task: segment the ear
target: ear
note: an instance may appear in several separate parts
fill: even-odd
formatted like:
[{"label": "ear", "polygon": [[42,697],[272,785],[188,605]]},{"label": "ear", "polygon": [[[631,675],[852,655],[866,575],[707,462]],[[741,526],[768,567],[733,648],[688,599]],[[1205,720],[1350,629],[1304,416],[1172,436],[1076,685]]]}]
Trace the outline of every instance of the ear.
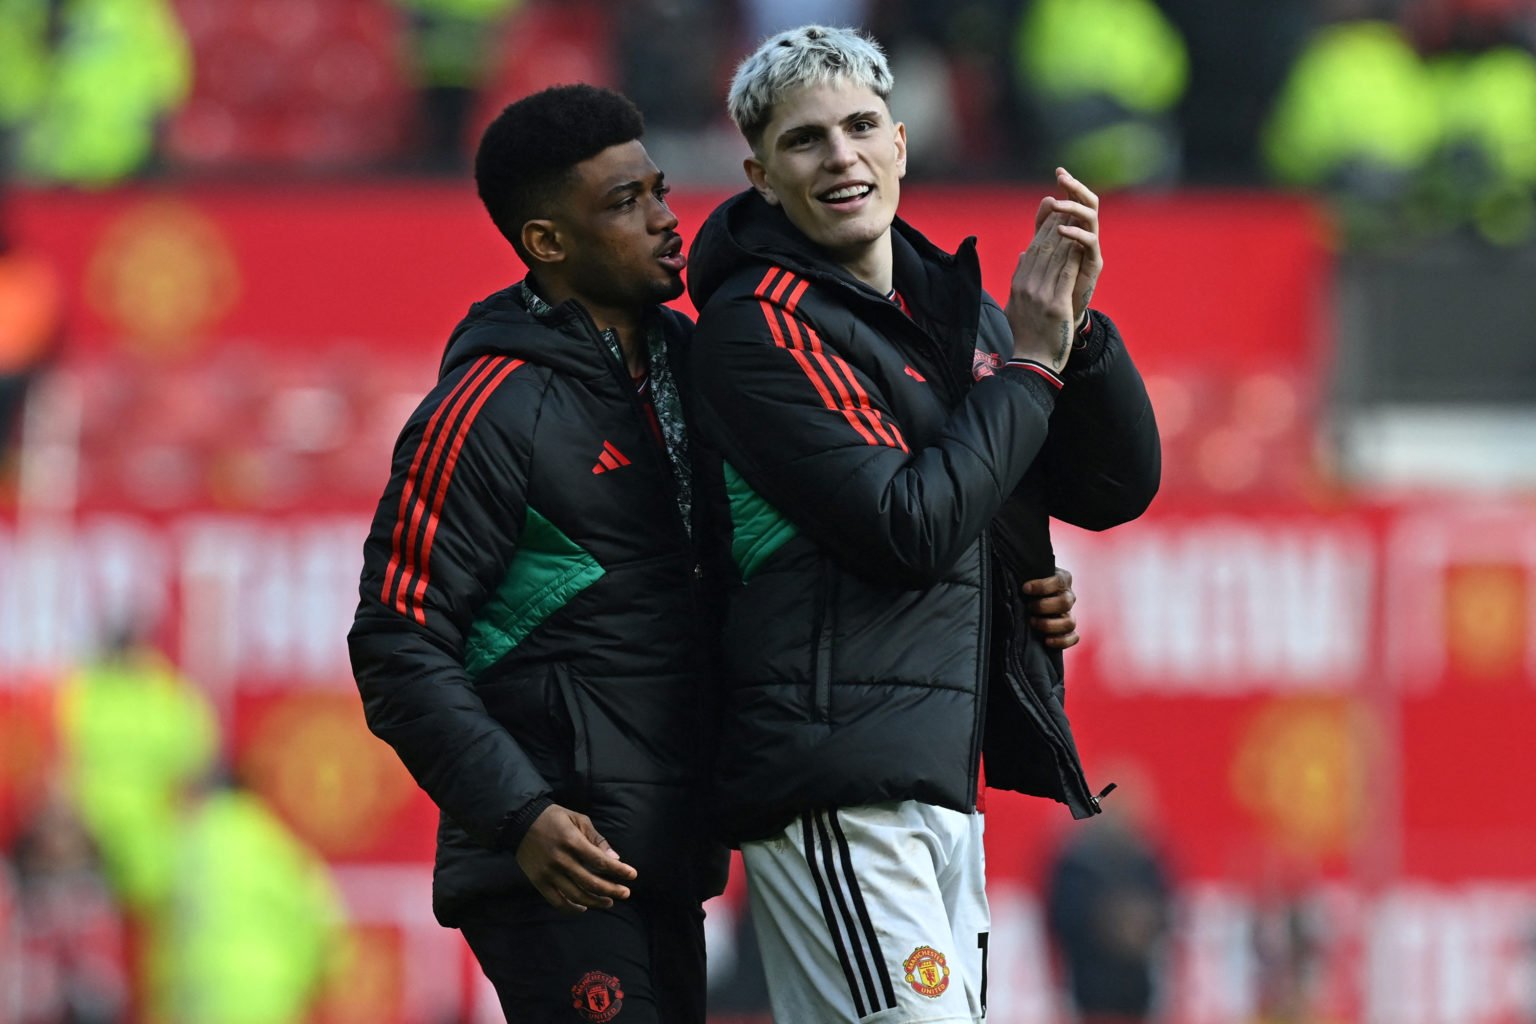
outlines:
[{"label": "ear", "polygon": [[768,182],[764,165],[754,156],[750,156],[744,159],[743,166],[750,185],[771,205],[778,206],[779,202],[775,192]]},{"label": "ear", "polygon": [[522,244],[531,259],[537,262],[549,264],[564,262],[567,256],[566,244],[554,220],[536,219],[524,223],[520,236]]},{"label": "ear", "polygon": [[907,142],[905,126],[903,122],[897,122],[895,126],[894,139],[898,177],[904,177],[907,171]]}]

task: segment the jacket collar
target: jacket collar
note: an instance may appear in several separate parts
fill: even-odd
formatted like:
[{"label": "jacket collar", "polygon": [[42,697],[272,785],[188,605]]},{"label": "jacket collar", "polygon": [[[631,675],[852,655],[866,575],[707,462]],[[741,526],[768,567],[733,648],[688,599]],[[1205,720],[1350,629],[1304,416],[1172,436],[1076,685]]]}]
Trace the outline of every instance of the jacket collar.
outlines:
[{"label": "jacket collar", "polygon": [[[530,276],[474,304],[449,337],[439,372],[445,374],[453,368],[482,355],[513,355],[577,378],[589,380],[616,374],[629,378],[617,337],[610,331],[600,330],[584,307],[574,299],[552,306],[538,295],[537,282]],[[681,315],[658,306],[646,311],[644,327],[648,348],[653,350],[680,332]]]},{"label": "jacket collar", "polygon": [[[887,298],[852,276],[794,227],[781,209],[766,202],[755,190],[748,189],[723,203],[707,219],[690,250],[690,297],[701,311],[717,289],[739,270],[767,262],[782,266],[801,275],[837,285],[866,301],[885,303]],[[981,299],[980,271],[974,236],[965,240],[954,255],[942,250],[899,216],[892,225],[894,284],[918,316],[946,329],[975,330]]]}]

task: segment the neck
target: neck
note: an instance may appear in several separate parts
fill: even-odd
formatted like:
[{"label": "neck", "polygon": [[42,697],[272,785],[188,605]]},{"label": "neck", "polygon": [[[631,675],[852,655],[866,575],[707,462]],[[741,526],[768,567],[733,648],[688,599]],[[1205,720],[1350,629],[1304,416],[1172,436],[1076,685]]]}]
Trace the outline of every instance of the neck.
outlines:
[{"label": "neck", "polygon": [[889,293],[893,287],[893,258],[890,234],[888,230],[884,235],[855,253],[839,254],[836,261],[847,271],[882,295]]},{"label": "neck", "polygon": [[645,369],[648,354],[642,342],[643,334],[637,321],[621,326],[610,323],[606,324],[594,317],[601,329],[613,329],[618,337],[626,368],[631,376],[637,376]]}]

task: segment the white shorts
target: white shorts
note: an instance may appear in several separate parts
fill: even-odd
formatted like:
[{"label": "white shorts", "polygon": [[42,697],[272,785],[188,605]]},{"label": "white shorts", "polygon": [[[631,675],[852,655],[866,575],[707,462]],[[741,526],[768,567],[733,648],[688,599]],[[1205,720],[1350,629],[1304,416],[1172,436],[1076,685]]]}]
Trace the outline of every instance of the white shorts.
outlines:
[{"label": "white shorts", "polygon": [[972,1022],[984,1019],[989,914],[984,881],[983,818],[910,800],[806,813],[775,837],[742,844],[751,908],[777,1024],[830,1024],[859,1021],[869,1024]]}]

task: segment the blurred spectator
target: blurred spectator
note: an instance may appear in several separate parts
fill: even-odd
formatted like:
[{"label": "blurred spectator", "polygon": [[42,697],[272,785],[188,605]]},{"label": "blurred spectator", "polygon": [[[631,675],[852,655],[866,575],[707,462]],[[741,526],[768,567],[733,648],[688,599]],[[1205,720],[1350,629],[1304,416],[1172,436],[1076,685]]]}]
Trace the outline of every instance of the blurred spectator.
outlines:
[{"label": "blurred spectator", "polygon": [[9,999],[0,992],[0,1006],[14,1006],[14,1017],[3,1017],[10,1024],[114,1024],[124,1019],[128,1002],[128,974],[123,923],[82,822],[61,795],[46,801],[17,838],[14,851],[14,964],[7,980],[18,989]]},{"label": "blurred spectator", "polygon": [[328,980],[342,965],[345,944],[340,899],[323,859],[294,835],[254,793],[222,786],[193,799],[179,829],[168,916],[156,935],[156,961],[161,971],[154,1004],[155,1018],[172,1024],[302,1024],[316,1005]]},{"label": "blurred spectator", "polygon": [[124,627],[112,634],[98,660],[81,668],[59,691],[60,750],[69,783],[85,824],[101,854],[107,880],[128,914],[132,988],[135,1006],[140,1006],[166,972],[154,938],[165,926],[176,869],[176,853],[183,806],[192,787],[207,773],[217,749],[218,724],[206,699],[133,629]]},{"label": "blurred spectator", "polygon": [[724,121],[723,99],[732,69],[728,58],[736,52],[721,5],[707,0],[633,0],[615,6],[613,34],[621,70],[621,88],[645,114],[648,135],[657,131],[696,131]]},{"label": "blurred spectator", "polygon": [[1188,82],[1188,58],[1182,37],[1151,0],[1031,0],[1018,21],[1015,40],[1016,74],[1038,108],[1043,159],[1062,165],[1097,190],[1172,184],[1180,175],[1182,146],[1174,114]]},{"label": "blurred spectator", "polygon": [[205,696],[132,628],[118,629],[99,660],[81,669],[60,692],[62,751],[84,820],[99,847],[114,891],[131,914],[131,941],[138,958],[133,973],[136,1002],[151,1020],[168,1024],[298,1024],[305,1019],[342,950],[340,902],[323,861],[291,833],[255,795],[228,787],[208,788],[219,747],[218,723]]},{"label": "blurred spectator", "polygon": [[1060,957],[1073,1007],[1083,1024],[1129,1024],[1150,1019],[1159,1002],[1164,946],[1171,925],[1172,895],[1168,873],[1161,854],[1148,835],[1140,798],[1126,792],[1104,803],[1105,814],[1074,827],[1050,867],[1045,891],[1047,927]]},{"label": "blurred spectator", "polygon": [[947,9],[898,0],[876,5],[869,12],[870,21],[859,25],[880,40],[887,52],[896,83],[889,101],[893,115],[907,126],[909,171],[917,175],[939,175],[963,168],[968,161],[963,149],[962,127],[957,114],[962,100],[957,90],[947,28],[955,13]]},{"label": "blurred spectator", "polygon": [[0,0],[0,117],[0,126],[9,137],[17,175],[25,180],[102,187],[147,169],[155,157],[160,123],[185,100],[191,81],[191,52],[168,0]]},{"label": "blurred spectator", "polygon": [[42,258],[14,245],[9,236],[5,219],[3,184],[0,184],[0,466],[3,462],[19,427],[26,390],[39,373],[58,342],[62,319],[62,294],[60,282],[51,265]]},{"label": "blurred spectator", "polygon": [[1015,177],[1021,172],[1020,157],[1036,152],[1033,113],[1016,102],[1017,90],[1012,87],[1012,49],[1009,43],[1017,5],[1011,0],[964,0],[941,6],[919,0],[885,0],[870,11],[872,35],[888,43],[896,81],[891,100],[892,111],[909,126],[909,169],[916,175],[941,175],[947,178]]},{"label": "blurred spectator", "polygon": [[807,24],[822,24],[835,27],[865,27],[872,12],[878,5],[869,0],[741,0],[744,36],[742,51],[749,52],[769,36],[781,31]]},{"label": "blurred spectator", "polygon": [[1442,123],[1442,140],[1432,167],[1429,185],[1434,209],[1450,227],[1470,226],[1483,238],[1496,244],[1516,245],[1536,237],[1536,60],[1513,8],[1442,0],[1429,4],[1421,19],[1420,36],[1428,55],[1428,65]]},{"label": "blurred spectator", "polygon": [[456,173],[467,168],[468,120],[495,64],[501,24],[522,6],[522,0],[393,0],[410,13],[409,54],[417,91],[420,140],[418,147],[425,171]]},{"label": "blurred spectator", "polygon": [[1263,132],[1263,153],[1270,175],[1282,183],[1324,190],[1335,202],[1346,237],[1356,244],[1378,245],[1400,239],[1409,227],[1421,232],[1425,217],[1415,204],[1417,183],[1442,137],[1434,84],[1426,67],[1398,24],[1388,19],[1391,5],[1363,0],[1332,0],[1324,6],[1324,23],[1312,35],[1292,69]]},{"label": "blurred spectator", "polygon": [[1252,926],[1252,940],[1255,969],[1255,999],[1258,1018],[1266,1024],[1304,1024],[1317,1019],[1314,1006],[1323,950],[1323,939],[1302,886],[1296,881],[1278,884],[1271,878],[1267,887],[1258,894]]},{"label": "blurred spectator", "polygon": [[1160,0],[1160,5],[1186,40],[1189,54],[1189,86],[1178,114],[1184,146],[1184,179],[1192,183],[1251,184],[1260,180],[1259,129],[1312,25],[1313,0],[1266,0],[1262,3],[1233,3],[1229,0]]},{"label": "blurred spectator", "polygon": [[60,691],[60,734],[65,764],[83,820],[100,849],[108,877],[120,897],[134,910],[152,911],[164,906],[172,884],[179,808],[191,786],[206,776],[218,746],[218,725],[206,697],[131,628],[119,628],[98,660],[80,669]]}]

